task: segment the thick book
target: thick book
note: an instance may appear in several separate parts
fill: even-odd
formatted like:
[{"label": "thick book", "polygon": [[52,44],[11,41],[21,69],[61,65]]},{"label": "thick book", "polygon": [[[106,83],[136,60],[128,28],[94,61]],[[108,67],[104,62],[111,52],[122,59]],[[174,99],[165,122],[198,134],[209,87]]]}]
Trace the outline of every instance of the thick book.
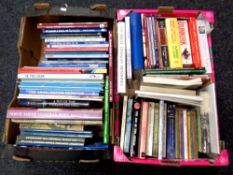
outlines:
[{"label": "thick book", "polygon": [[188,23],[187,20],[178,20],[179,37],[180,39],[181,52],[182,62],[184,67],[191,67],[193,65],[192,58],[191,48],[190,43],[188,27]]},{"label": "thick book", "polygon": [[135,71],[139,70],[139,71],[144,69],[143,49],[142,36],[142,29],[141,18],[141,14],[136,12],[131,12],[129,16],[130,16],[130,21],[131,37],[132,61],[132,70]]},{"label": "thick book", "polygon": [[169,60],[169,64],[170,68],[183,68],[182,60],[181,55],[180,41],[179,36],[178,27],[178,23],[177,18],[165,18],[166,31],[167,35],[168,46]]},{"label": "thick book", "polygon": [[68,109],[48,108],[36,108],[38,109],[32,108],[26,108],[16,107],[14,108],[10,108],[7,112],[7,118],[16,119],[61,119],[65,120],[63,119],[69,120],[67,119],[76,120],[102,120],[103,116],[102,117],[103,111],[102,109]]},{"label": "thick book", "polygon": [[120,93],[126,93],[126,52],[125,29],[125,22],[119,22],[117,23],[118,39],[118,47],[117,64],[117,92]]}]

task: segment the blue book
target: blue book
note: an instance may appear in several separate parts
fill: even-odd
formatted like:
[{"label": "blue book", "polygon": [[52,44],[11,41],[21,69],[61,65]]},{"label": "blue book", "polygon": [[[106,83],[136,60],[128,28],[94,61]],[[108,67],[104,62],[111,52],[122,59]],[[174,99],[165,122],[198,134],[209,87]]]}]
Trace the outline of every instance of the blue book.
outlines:
[{"label": "blue book", "polygon": [[44,87],[42,86],[47,87],[95,87],[102,88],[103,86],[103,84],[99,83],[89,83],[91,84],[85,83],[80,83],[64,82],[21,82],[18,84],[22,87]]},{"label": "blue book", "polygon": [[38,90],[24,89],[20,89],[19,94],[33,94],[48,95],[70,95],[85,96],[97,96],[101,95],[101,92],[89,91],[60,91],[50,90],[52,91],[46,90]]},{"label": "blue book", "polygon": [[107,66],[107,64],[90,64],[86,63],[78,64],[48,64],[40,63],[39,62],[38,67],[53,68],[61,68],[59,67],[66,68],[85,68],[83,69],[88,68],[94,68],[92,69],[99,68],[106,68]]},{"label": "blue book", "polygon": [[44,52],[44,57],[47,58],[63,58],[67,59],[72,58],[86,58],[84,59],[91,58],[107,58],[110,56],[105,52]]},{"label": "blue book", "polygon": [[42,147],[55,148],[59,148],[73,150],[73,149],[76,150],[74,149],[83,150],[103,150],[108,148],[108,145],[103,144],[101,145],[95,145],[79,146],[69,146],[59,145],[43,144],[36,144],[30,143],[32,144],[26,143],[16,143],[16,146],[32,147]]},{"label": "blue book", "polygon": [[61,29],[42,29],[42,35],[45,34],[62,34],[77,33],[94,33],[105,32],[109,31],[105,28],[71,28],[65,29],[59,28]]},{"label": "blue book", "polygon": [[176,157],[175,140],[175,105],[170,103],[168,103],[167,108],[167,159],[175,159]]},{"label": "blue book", "polygon": [[131,38],[131,44],[132,62],[132,69],[133,71],[138,70],[143,70],[144,68],[143,50],[142,33],[141,16],[141,14],[136,12],[134,12],[130,14],[130,20]]},{"label": "blue book", "polygon": [[130,145],[131,135],[132,119],[133,103],[133,99],[128,99],[127,107],[126,122],[125,138],[124,141],[125,139],[124,146],[124,150],[123,148],[124,153],[130,153]]}]

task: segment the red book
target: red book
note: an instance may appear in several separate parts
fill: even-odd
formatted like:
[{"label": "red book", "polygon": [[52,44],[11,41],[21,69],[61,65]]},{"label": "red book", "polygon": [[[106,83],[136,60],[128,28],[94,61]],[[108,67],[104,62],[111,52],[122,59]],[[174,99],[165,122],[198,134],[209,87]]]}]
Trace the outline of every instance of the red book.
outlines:
[{"label": "red book", "polygon": [[194,17],[190,17],[188,21],[189,34],[190,40],[191,50],[192,54],[193,64],[194,68],[202,68],[201,57],[200,55],[199,44],[197,32],[196,23],[196,18]]},{"label": "red book", "polygon": [[65,119],[70,120],[68,119],[83,120],[102,120],[103,113],[103,109],[69,109],[47,108],[24,108],[16,107],[14,108],[10,108],[7,113],[7,118],[16,119]]},{"label": "red book", "polygon": [[32,67],[25,67],[21,68],[18,68],[18,74],[28,74],[26,73],[31,74],[31,73],[38,74],[79,74],[83,73],[81,69],[75,68],[69,69],[71,68],[48,68]]},{"label": "red book", "polygon": [[75,22],[71,23],[38,23],[37,26],[38,29],[49,29],[66,28],[106,28],[108,27],[108,23],[106,22]]},{"label": "red book", "polygon": [[46,52],[107,52],[109,51],[109,47],[61,47],[55,48],[45,47],[44,50]]},{"label": "red book", "polygon": [[112,31],[109,31],[108,36],[109,34],[109,73],[110,89],[110,102],[114,101],[113,100],[113,52],[112,48],[113,50],[112,43],[113,43],[112,38]]}]

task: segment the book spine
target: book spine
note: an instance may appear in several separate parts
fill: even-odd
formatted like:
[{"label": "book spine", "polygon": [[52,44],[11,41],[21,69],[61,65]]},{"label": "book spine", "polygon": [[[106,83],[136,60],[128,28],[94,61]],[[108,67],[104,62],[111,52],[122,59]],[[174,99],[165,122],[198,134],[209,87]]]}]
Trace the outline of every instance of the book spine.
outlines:
[{"label": "book spine", "polygon": [[84,142],[67,142],[53,141],[35,140],[29,140],[19,139],[16,141],[16,145],[26,144],[39,145],[48,145],[46,146],[52,145],[67,146],[84,146]]},{"label": "book spine", "polygon": [[155,115],[154,117],[155,111],[154,113],[155,109],[155,103],[153,102],[149,102],[148,118],[147,125],[147,135],[146,150],[146,156],[150,156],[150,158],[153,154],[153,140],[154,132],[153,134],[154,128],[154,119]]},{"label": "book spine", "polygon": [[141,14],[141,20],[142,30],[142,34],[143,48],[143,52],[144,62],[145,68],[147,68],[146,65],[146,59],[147,55],[146,46],[146,34],[144,21],[145,15],[143,14]]},{"label": "book spine", "polygon": [[138,144],[139,134],[139,130],[140,112],[141,106],[139,102],[135,101],[133,105],[133,118],[131,134],[130,151],[130,157],[132,157],[136,156],[137,149],[138,145],[137,142]]},{"label": "book spine", "polygon": [[[41,61],[38,65],[38,67],[45,68],[77,68],[82,69],[91,68],[95,69],[100,68],[106,68],[107,66],[107,64],[99,64],[85,63],[71,64],[73,63],[62,64],[56,63],[50,62],[52,63],[41,63]],[[109,56],[110,58],[110,53]],[[110,59],[109,62],[110,64]]]},{"label": "book spine", "polygon": [[182,133],[183,141],[183,158],[184,160],[188,160],[188,140],[187,136],[188,132],[187,117],[187,111],[185,108],[183,111],[183,135]]},{"label": "book spine", "polygon": [[118,59],[117,66],[117,92],[120,93],[126,93],[126,57],[125,50],[126,52],[125,33],[125,23],[123,22],[119,22],[117,23],[118,37],[118,52],[117,61]]},{"label": "book spine", "polygon": [[206,70],[204,69],[175,69],[173,70],[144,70],[144,74],[201,74],[206,73]]},{"label": "book spine", "polygon": [[133,71],[137,70],[141,70],[144,69],[143,51],[142,34],[141,16],[140,13],[138,13],[134,12],[130,14],[130,22],[131,36],[132,58],[132,69]]},{"label": "book spine", "polygon": [[61,37],[45,37],[44,40],[45,43],[52,42],[50,43],[63,42],[103,42],[107,40],[105,38],[97,37],[78,37],[80,36],[76,37],[75,36],[73,37],[65,37],[59,36]]},{"label": "book spine", "polygon": [[42,34],[60,34],[73,33],[71,34],[78,33],[94,33],[103,32],[107,32],[107,29],[105,28],[83,28],[77,29],[77,28],[75,29],[71,28],[67,28],[65,29],[42,29]]},{"label": "book spine", "polygon": [[159,103],[155,103],[154,118],[154,126],[153,131],[154,129],[153,144],[153,151],[152,153],[153,157],[158,157],[158,144],[159,128]]},{"label": "book spine", "polygon": [[163,19],[158,19],[158,27],[159,33],[158,31],[159,36],[160,46],[160,53],[163,64],[164,69],[169,67],[169,56],[168,51],[167,36],[165,25],[165,20]]},{"label": "book spine", "polygon": [[162,150],[162,154],[163,158],[166,158],[167,156],[166,152],[167,148],[167,103],[164,103],[164,116],[163,131],[163,145],[161,146],[163,146]]},{"label": "book spine", "polygon": [[176,116],[175,111],[175,105],[174,105],[170,103],[168,103],[167,110],[167,159],[175,159],[176,157],[175,140],[175,114]]},{"label": "book spine", "polygon": [[126,119],[127,107],[128,97],[125,95],[123,99],[123,105],[122,116],[121,129],[120,142],[120,146],[123,151],[124,149],[125,133],[126,125]]},{"label": "book spine", "polygon": [[127,108],[126,124],[124,143],[124,153],[129,154],[130,152],[130,145],[131,135],[132,119],[133,103],[133,99],[128,99]]},{"label": "book spine", "polygon": [[152,26],[153,40],[153,45],[155,60],[155,68],[159,68],[160,66],[159,58],[158,49],[158,43],[157,45],[158,41],[156,27],[156,21],[154,16],[152,16],[151,19]]},{"label": "book spine", "polygon": [[46,47],[45,46],[44,51],[49,53],[50,52],[108,52],[108,47]]},{"label": "book spine", "polygon": [[203,19],[197,19],[196,22],[197,31],[198,35],[199,47],[201,58],[203,65],[206,69],[207,73],[212,73],[212,68],[210,59],[210,55],[208,43],[206,27],[206,21]]},{"label": "book spine", "polygon": [[146,21],[147,19],[145,15],[142,15],[143,19],[142,17],[142,24],[143,28],[142,29],[144,34],[145,40],[145,45],[144,56],[145,54],[144,67],[146,69],[150,69],[151,67],[150,62],[150,58],[149,45],[148,30],[147,21]]},{"label": "book spine", "polygon": [[183,68],[183,66],[181,56],[180,44],[178,28],[178,23],[177,18],[166,18],[165,21],[167,37],[168,45],[169,60],[169,64],[170,68]]},{"label": "book spine", "polygon": [[181,132],[179,124],[180,120],[179,122],[180,118],[179,120],[179,110],[176,110],[175,123],[175,138],[176,144],[175,142],[176,154],[176,159],[180,159],[181,158],[180,155],[180,134]]},{"label": "book spine", "polygon": [[110,87],[110,99],[109,97],[110,102],[113,102],[113,80],[114,82],[113,78],[114,74],[113,67],[113,38],[112,31],[109,31],[108,36],[109,34],[109,81],[110,85],[109,83]]},{"label": "book spine", "polygon": [[12,108],[8,110],[7,114],[7,118],[16,119],[71,119],[90,120],[102,120],[102,109],[79,109],[73,110],[75,109],[70,110],[66,109],[61,109],[57,110],[53,109],[34,109],[24,108],[16,109]]},{"label": "book spine", "polygon": [[190,113],[192,112],[188,111],[187,114],[187,144],[188,142],[187,146],[188,152],[187,157],[188,155],[188,160],[191,160],[191,129],[190,120],[190,116],[191,114]]},{"label": "book spine", "polygon": [[60,59],[70,59],[85,58],[85,59],[90,58],[101,58],[101,59],[105,58],[109,58],[109,55],[105,52],[44,52],[44,57],[47,59],[53,59],[51,60]]},{"label": "book spine", "polygon": [[104,98],[104,127],[103,138],[103,142],[104,144],[108,144],[109,140],[109,76],[106,76],[105,79],[105,83]]},{"label": "book spine", "polygon": [[33,74],[31,73],[36,74],[82,74],[81,69],[77,68],[72,69],[66,68],[62,68],[50,69],[46,68],[34,67],[24,67],[22,68],[18,68],[18,74]]},{"label": "book spine", "polygon": [[190,42],[192,55],[193,63],[194,67],[199,69],[200,68],[202,67],[202,63],[201,58],[199,47],[199,43],[197,31],[196,22],[196,18],[192,17],[190,17],[188,21],[189,34],[190,38]]},{"label": "book spine", "polygon": [[37,26],[38,29],[55,29],[60,28],[58,29],[65,28],[106,28],[108,27],[108,23],[106,22],[86,22],[82,23],[38,23]]},{"label": "book spine", "polygon": [[46,43],[46,47],[50,48],[71,47],[109,47],[109,42],[103,41],[105,42],[89,42],[81,41],[79,42],[48,42]]},{"label": "book spine", "polygon": [[180,41],[181,51],[181,55],[184,68],[185,67],[191,67],[193,65],[192,60],[192,56],[190,44],[189,33],[188,28],[188,24],[187,20],[178,20],[179,35]]},{"label": "book spine", "polygon": [[18,79],[36,79],[40,80],[45,79],[51,80],[49,79],[56,79],[61,80],[61,79],[78,80],[103,80],[103,74],[51,74],[35,73],[31,74],[27,73],[22,73],[18,74]]},{"label": "book spine", "polygon": [[132,61],[131,52],[131,36],[130,21],[130,17],[128,16],[126,17],[125,18],[125,23],[126,29],[125,27],[126,39],[126,59],[127,71],[126,69],[127,75],[127,80],[131,80],[132,78],[132,63],[131,59]]},{"label": "book spine", "polygon": [[164,101],[162,100],[160,100],[159,107],[159,130],[158,145],[158,159],[161,160],[162,160],[163,156],[163,147],[164,133],[163,135],[164,131],[163,133],[164,127]]},{"label": "book spine", "polygon": [[138,155],[139,153],[138,157],[141,158],[145,158],[146,154],[146,148],[147,132],[147,123],[148,113],[148,109],[149,105],[148,102],[142,102],[142,110],[140,124],[139,141],[139,148]]}]

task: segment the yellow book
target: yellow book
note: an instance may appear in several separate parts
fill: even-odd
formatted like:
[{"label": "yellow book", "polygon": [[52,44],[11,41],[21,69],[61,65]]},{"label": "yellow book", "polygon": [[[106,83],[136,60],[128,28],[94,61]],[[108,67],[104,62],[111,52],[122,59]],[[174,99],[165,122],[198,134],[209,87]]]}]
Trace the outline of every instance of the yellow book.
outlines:
[{"label": "yellow book", "polygon": [[166,18],[165,21],[167,37],[168,48],[169,58],[169,67],[172,68],[183,68],[182,60],[181,55],[181,49],[179,35],[178,27],[178,23],[177,18]]}]

